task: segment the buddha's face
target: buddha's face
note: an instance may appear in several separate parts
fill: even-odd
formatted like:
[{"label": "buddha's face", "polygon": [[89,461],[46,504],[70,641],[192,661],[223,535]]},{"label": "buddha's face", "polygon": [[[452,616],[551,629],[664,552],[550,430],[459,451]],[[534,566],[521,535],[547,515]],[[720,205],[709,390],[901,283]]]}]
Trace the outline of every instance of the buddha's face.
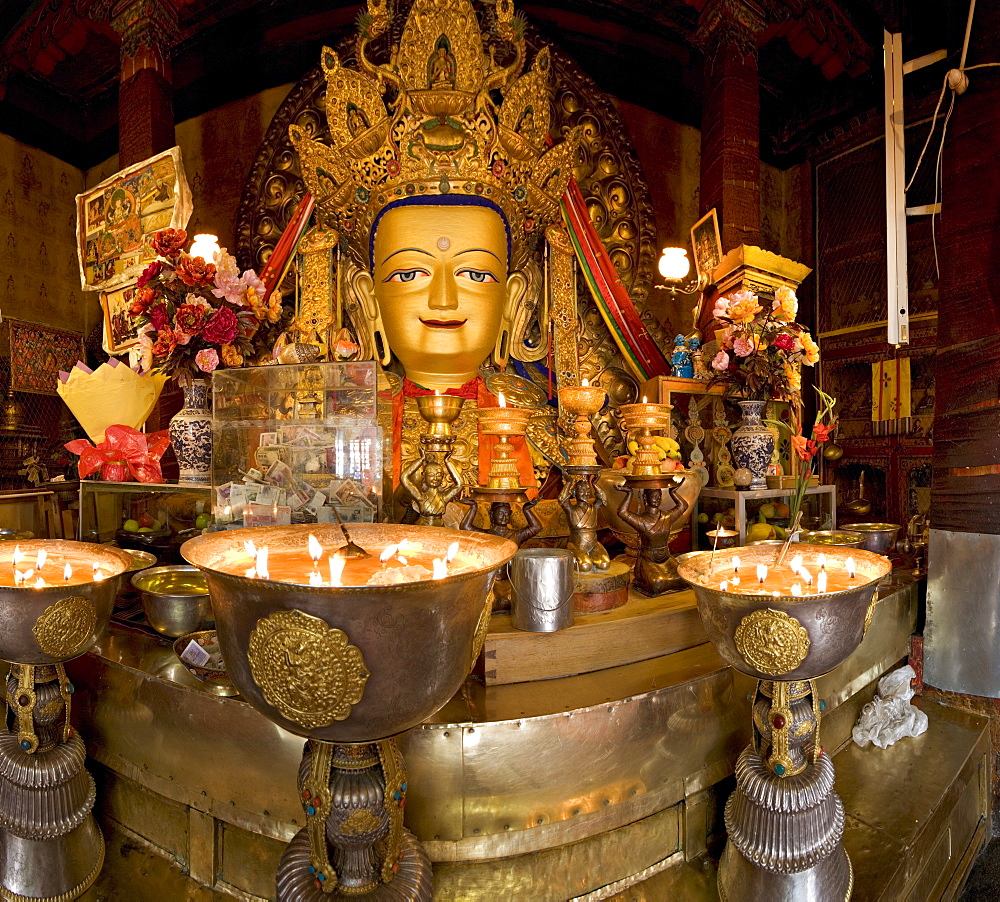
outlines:
[{"label": "buddha's face", "polygon": [[474,377],[495,346],[502,327],[524,295],[526,281],[520,273],[508,274],[507,239],[503,221],[496,212],[483,206],[402,206],[389,210],[380,220],[375,237],[373,269],[369,282],[359,284],[363,296],[366,284],[371,292],[390,351],[399,359],[409,379],[427,387],[456,387]]}]

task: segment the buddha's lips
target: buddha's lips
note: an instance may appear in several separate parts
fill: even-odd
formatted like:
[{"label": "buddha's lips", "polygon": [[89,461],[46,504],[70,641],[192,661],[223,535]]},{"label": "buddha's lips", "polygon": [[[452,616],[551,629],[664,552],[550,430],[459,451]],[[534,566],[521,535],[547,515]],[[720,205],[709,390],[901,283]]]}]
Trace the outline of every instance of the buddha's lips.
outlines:
[{"label": "buddha's lips", "polygon": [[467,319],[457,320],[441,320],[420,318],[421,323],[428,327],[438,329],[457,329],[466,323]]}]

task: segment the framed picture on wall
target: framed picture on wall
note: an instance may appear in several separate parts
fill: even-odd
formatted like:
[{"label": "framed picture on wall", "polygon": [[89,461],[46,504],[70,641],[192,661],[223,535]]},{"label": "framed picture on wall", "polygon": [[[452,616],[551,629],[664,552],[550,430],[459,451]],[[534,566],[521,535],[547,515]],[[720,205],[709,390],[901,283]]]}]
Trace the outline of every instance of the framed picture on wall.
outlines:
[{"label": "framed picture on wall", "polygon": [[157,256],[149,244],[155,232],[165,228],[185,228],[192,211],[191,193],[185,175],[179,147],[175,147],[117,173],[77,197],[77,245],[82,288],[107,291],[134,283],[146,265]]},{"label": "framed picture on wall", "polygon": [[698,275],[706,275],[710,284],[713,280],[713,274],[723,257],[721,239],[716,209],[714,207],[691,228],[691,239],[695,265]]},{"label": "framed picture on wall", "polygon": [[104,330],[103,345],[106,352],[111,355],[121,354],[138,344],[137,322],[129,310],[136,291],[135,283],[101,292],[100,296],[104,317]]}]

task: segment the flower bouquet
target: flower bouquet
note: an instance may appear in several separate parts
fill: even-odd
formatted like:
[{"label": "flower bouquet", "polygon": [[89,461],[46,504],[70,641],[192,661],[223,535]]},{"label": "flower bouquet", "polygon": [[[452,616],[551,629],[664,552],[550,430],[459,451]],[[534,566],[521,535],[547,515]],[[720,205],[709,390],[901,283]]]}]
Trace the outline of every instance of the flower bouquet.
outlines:
[{"label": "flower bouquet", "polygon": [[210,373],[220,366],[237,367],[266,355],[282,331],[284,315],[279,293],[275,291],[268,297],[264,284],[252,269],[240,274],[235,259],[223,250],[210,263],[199,256],[192,257],[181,249],[187,244],[187,233],[182,229],[165,229],[156,233],[151,243],[159,258],[147,266],[137,281],[135,296],[130,309],[139,324],[141,365],[144,370],[151,368],[185,384],[198,375]]},{"label": "flower bouquet", "polygon": [[725,326],[720,335],[721,347],[711,364],[714,374],[709,384],[724,383],[739,391],[746,400],[766,400],[772,398],[792,401],[801,390],[801,364],[813,366],[819,361],[819,349],[807,330],[795,322],[798,306],[794,290],[783,286],[776,289],[774,300],[766,310],[753,291],[743,290],[718,300],[712,315]]}]

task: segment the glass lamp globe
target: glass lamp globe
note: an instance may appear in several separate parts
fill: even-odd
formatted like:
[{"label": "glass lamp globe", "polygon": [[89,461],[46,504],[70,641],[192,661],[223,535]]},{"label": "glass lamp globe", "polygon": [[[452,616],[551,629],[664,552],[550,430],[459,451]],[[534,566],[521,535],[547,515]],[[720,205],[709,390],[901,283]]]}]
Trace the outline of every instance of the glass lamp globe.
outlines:
[{"label": "glass lamp globe", "polygon": [[199,234],[195,236],[189,251],[190,256],[203,258],[207,262],[212,262],[221,251],[217,236],[206,234]]},{"label": "glass lamp globe", "polygon": [[685,249],[678,247],[667,247],[662,249],[658,265],[659,272],[664,279],[670,281],[679,281],[687,277],[690,271],[690,263]]}]

